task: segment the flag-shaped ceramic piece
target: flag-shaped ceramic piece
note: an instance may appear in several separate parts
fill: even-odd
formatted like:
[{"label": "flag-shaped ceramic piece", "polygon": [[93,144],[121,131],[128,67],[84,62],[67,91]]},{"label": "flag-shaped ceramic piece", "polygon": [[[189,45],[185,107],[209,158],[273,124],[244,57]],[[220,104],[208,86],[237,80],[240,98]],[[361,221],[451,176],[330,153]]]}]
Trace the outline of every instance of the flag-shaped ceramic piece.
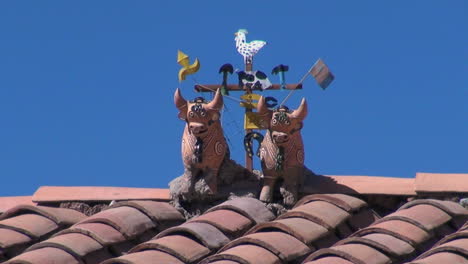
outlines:
[{"label": "flag-shaped ceramic piece", "polygon": [[318,59],[317,61],[312,68],[311,67],[310,73],[316,80],[318,84],[322,89],[326,89],[334,79],[334,75],[331,72],[327,65],[324,63],[322,59]]}]

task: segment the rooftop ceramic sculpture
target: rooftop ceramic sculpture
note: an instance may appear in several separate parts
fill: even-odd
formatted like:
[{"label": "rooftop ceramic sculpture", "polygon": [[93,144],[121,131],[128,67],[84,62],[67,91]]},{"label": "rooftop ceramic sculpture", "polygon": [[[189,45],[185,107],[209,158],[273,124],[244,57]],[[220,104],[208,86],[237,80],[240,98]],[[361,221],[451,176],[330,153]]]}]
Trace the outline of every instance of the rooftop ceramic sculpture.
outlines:
[{"label": "rooftop ceramic sculpture", "polygon": [[307,104],[304,98],[297,110],[291,111],[286,106],[281,106],[275,110],[271,110],[267,108],[264,97],[261,97],[257,106],[258,115],[264,127],[267,127],[267,131],[261,144],[259,151],[262,167],[264,183],[260,195],[260,200],[267,202],[272,202],[275,184],[281,179],[284,180],[280,189],[284,205],[292,205],[297,201],[299,188],[302,186],[304,171],[304,148],[300,131],[303,126],[303,121],[307,114]]},{"label": "rooftop ceramic sculpture", "polygon": [[186,122],[182,138],[182,157],[185,169],[183,177],[184,181],[181,187],[180,195],[190,195],[194,188],[195,181],[201,177],[205,182],[209,189],[207,193],[215,194],[217,191],[217,185],[218,171],[228,150],[220,122],[220,110],[223,106],[223,98],[218,90],[210,103],[201,97],[197,97],[192,101],[188,101],[183,98],[179,89],[177,89],[174,96],[174,101],[176,106],[179,110],[179,118]]}]

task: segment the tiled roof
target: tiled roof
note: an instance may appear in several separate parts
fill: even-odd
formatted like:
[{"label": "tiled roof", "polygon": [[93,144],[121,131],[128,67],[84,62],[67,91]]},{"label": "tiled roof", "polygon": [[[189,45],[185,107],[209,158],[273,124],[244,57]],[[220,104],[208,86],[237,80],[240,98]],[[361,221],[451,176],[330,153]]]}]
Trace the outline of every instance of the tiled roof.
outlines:
[{"label": "tiled roof", "polygon": [[238,237],[243,234],[254,225],[263,223],[274,218],[273,213],[268,210],[263,203],[256,199],[252,198],[238,198],[236,199],[227,201],[219,205],[212,208],[202,215],[194,218],[179,226],[168,229],[160,233],[151,240],[141,244],[132,249],[127,255],[114,259],[108,260],[102,264],[120,263],[124,264],[155,263],[196,263],[202,259],[214,253],[233,239]]},{"label": "tiled roof", "polygon": [[53,208],[57,210],[72,211],[81,215],[81,220],[69,228],[57,233],[50,238],[35,244],[30,247],[23,253],[13,258],[5,263],[44,263],[97,263],[122,254],[138,244],[148,240],[168,227],[175,226],[184,222],[183,216],[173,207],[167,203],[154,201],[130,201],[118,203],[108,209],[87,218],[72,209]]},{"label": "tiled roof", "polygon": [[[316,194],[306,195],[291,208],[282,214],[275,216],[268,206],[254,198],[236,198],[212,207],[199,216],[186,220],[181,213],[169,203],[168,190],[161,189],[108,187],[42,187],[33,196],[0,198],[0,242],[0,262],[11,264],[90,264],[193,263],[240,264],[254,263],[365,264],[372,263],[468,263],[468,211],[457,202],[440,200],[465,198],[468,193],[468,174],[437,174],[419,173],[415,179],[403,179],[384,177],[354,176],[339,176],[317,177],[315,184],[304,192]],[[103,203],[107,209],[95,214],[87,216],[75,210],[58,207],[70,201],[85,203]],[[380,206],[387,209],[381,217],[373,210]],[[429,197],[436,199],[420,199]]]}]

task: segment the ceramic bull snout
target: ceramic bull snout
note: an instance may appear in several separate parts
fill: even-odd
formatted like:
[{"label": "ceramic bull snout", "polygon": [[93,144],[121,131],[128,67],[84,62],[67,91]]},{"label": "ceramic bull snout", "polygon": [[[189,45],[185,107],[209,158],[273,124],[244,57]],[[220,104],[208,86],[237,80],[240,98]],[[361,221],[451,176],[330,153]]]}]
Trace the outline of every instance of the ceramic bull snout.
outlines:
[{"label": "ceramic bull snout", "polygon": [[287,205],[292,205],[298,200],[298,193],[303,181],[304,167],[304,148],[302,138],[300,131],[303,126],[303,121],[307,114],[307,104],[304,98],[297,110],[291,111],[287,107],[283,106],[275,110],[271,110],[267,108],[264,97],[259,100],[257,107],[257,111],[263,126],[268,128],[260,147],[260,156],[264,178],[259,200],[266,202],[272,202],[275,184],[280,180],[282,180],[281,194],[283,199],[283,203]]},{"label": "ceramic bull snout", "polygon": [[174,96],[174,101],[176,106],[179,110],[179,118],[186,122],[182,138],[182,158],[185,170],[184,176],[186,183],[184,185],[186,189],[181,192],[186,193],[193,191],[195,182],[202,176],[213,195],[217,192],[217,181],[219,169],[228,150],[220,122],[220,111],[223,106],[223,98],[218,89],[213,100],[209,102],[200,97],[196,98],[192,101],[188,101],[183,98],[179,89],[177,89]]}]

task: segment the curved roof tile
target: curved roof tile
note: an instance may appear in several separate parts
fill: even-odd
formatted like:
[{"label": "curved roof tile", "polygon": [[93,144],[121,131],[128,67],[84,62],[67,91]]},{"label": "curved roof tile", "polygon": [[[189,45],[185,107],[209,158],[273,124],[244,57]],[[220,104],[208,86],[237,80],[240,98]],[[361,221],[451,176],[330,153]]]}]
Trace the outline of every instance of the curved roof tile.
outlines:
[{"label": "curved roof tile", "polygon": [[33,251],[42,248],[51,247],[60,249],[72,255],[77,259],[82,259],[86,263],[98,263],[113,256],[109,252],[104,249],[103,245],[102,245],[90,237],[82,234],[76,233],[68,233],[70,234],[65,234],[51,238],[43,242],[38,243],[30,247],[27,251]]},{"label": "curved roof tile", "polygon": [[216,227],[225,233],[234,236],[238,236],[240,232],[244,231],[251,227],[253,223],[250,219],[234,211],[230,210],[223,209],[219,209],[207,213],[193,219],[187,222],[197,222],[210,224]]},{"label": "curved roof tile", "polygon": [[123,234],[127,238],[133,238],[147,230],[156,227],[156,224],[145,214],[135,208],[126,206],[121,207],[113,208],[106,210],[100,212],[96,214],[89,217],[80,223],[104,223],[109,225],[113,227]]},{"label": "curved roof tile", "polygon": [[55,263],[78,264],[85,264],[85,263],[77,259],[72,255],[63,250],[51,247],[45,247],[40,249],[32,251],[26,252],[4,263],[5,264],[51,264],[51,259],[53,259]]},{"label": "curved roof tile", "polygon": [[301,217],[317,223],[323,226],[329,230],[333,229],[350,216],[350,214],[344,210],[331,203],[323,201],[316,201],[314,202],[308,203],[293,209],[278,217],[278,219],[283,219],[291,217]]},{"label": "curved roof tile", "polygon": [[172,235],[152,240],[139,245],[132,249],[129,253],[133,253],[142,251],[150,249],[163,251],[172,255],[183,261],[185,263],[193,263],[199,260],[205,256],[210,253],[210,249],[187,237],[182,235]]},{"label": "curved roof tile", "polygon": [[158,234],[155,238],[161,238],[169,235],[178,234],[185,234],[190,237],[195,237],[199,241],[205,246],[212,250],[218,249],[228,243],[229,239],[218,229],[210,224],[202,223],[190,222],[192,223],[185,223],[179,226],[173,227],[166,230]]},{"label": "curved roof tile", "polygon": [[239,213],[252,220],[256,224],[266,222],[271,220],[275,217],[273,213],[269,210],[266,207],[260,200],[253,198],[245,197],[237,198],[224,202],[221,204],[213,207],[206,212],[210,212],[221,209],[228,209]]},{"label": "curved roof tile", "polygon": [[274,254],[270,251],[262,247],[255,245],[247,244],[245,245],[240,245],[229,249],[202,261],[199,263],[202,264],[213,263],[222,260],[228,260],[237,262],[243,264],[282,264],[283,262]]},{"label": "curved roof tile", "polygon": [[365,202],[355,197],[343,194],[315,194],[313,195],[309,195],[304,197],[295,204],[294,208],[309,203],[313,201],[325,201],[329,203],[333,204],[348,212],[356,211],[363,207],[368,206]]},{"label": "curved roof tile", "polygon": [[172,255],[165,252],[154,250],[145,250],[147,251],[138,252],[138,254],[129,254],[122,256],[118,258],[110,259],[103,262],[100,264],[128,264],[153,263],[176,264],[185,264],[185,263]]},{"label": "curved roof tile", "polygon": [[310,252],[310,249],[305,244],[294,237],[283,232],[261,232],[244,236],[240,238],[235,240],[224,247],[221,251],[224,251],[228,249],[239,245],[246,244],[251,244],[259,246],[264,248],[268,250],[276,255],[284,262],[289,262],[301,257]]},{"label": "curved roof tile", "polygon": [[71,209],[61,208],[48,207],[44,206],[20,205],[6,211],[0,216],[0,220],[6,219],[15,216],[28,213],[36,214],[41,215],[48,218],[56,223],[56,224],[66,226],[72,225],[85,218],[86,216],[79,212]]},{"label": "curved roof tile", "polygon": [[311,242],[323,237],[328,234],[328,230],[323,226],[309,220],[303,218],[295,217],[291,217],[257,225],[248,232],[248,234],[270,230],[277,230],[289,234],[293,236],[304,243],[309,245]]},{"label": "curved roof tile", "polygon": [[171,205],[166,202],[162,202],[143,200],[136,201],[126,201],[118,202],[110,208],[115,208],[125,206],[131,207],[137,209],[145,214],[160,226],[159,229],[165,229],[165,228],[183,223],[185,219],[181,213]]}]

